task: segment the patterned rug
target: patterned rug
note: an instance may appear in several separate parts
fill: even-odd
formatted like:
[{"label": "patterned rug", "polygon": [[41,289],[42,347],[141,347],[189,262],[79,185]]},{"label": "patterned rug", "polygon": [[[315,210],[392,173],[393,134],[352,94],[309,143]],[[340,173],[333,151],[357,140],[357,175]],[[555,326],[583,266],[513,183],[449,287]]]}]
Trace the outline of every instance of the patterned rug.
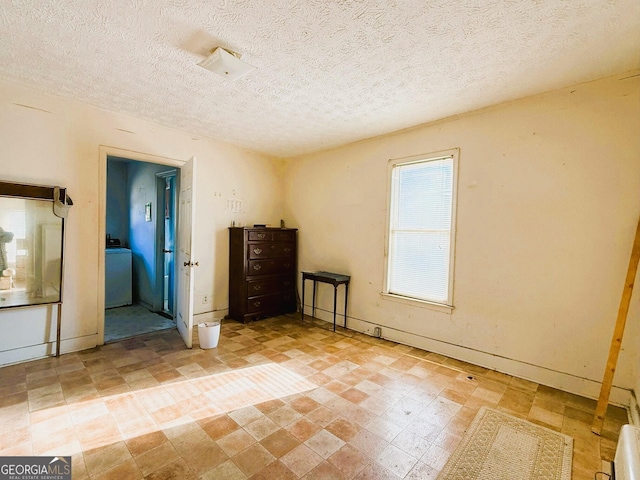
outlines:
[{"label": "patterned rug", "polygon": [[531,479],[542,480],[571,480],[573,438],[487,407],[481,407],[466,434],[438,477],[439,480],[527,480]]}]

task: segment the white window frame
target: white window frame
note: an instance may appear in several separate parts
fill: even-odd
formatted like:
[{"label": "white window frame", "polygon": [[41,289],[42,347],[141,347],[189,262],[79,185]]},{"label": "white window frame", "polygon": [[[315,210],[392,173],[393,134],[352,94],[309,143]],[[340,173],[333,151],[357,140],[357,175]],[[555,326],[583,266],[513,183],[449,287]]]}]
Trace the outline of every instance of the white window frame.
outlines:
[{"label": "white window frame", "polygon": [[[453,297],[454,285],[456,229],[457,195],[458,185],[459,148],[389,160],[387,176],[387,219],[384,264],[384,279],[382,295],[388,299],[416,306],[424,307],[444,312],[450,312],[454,309]],[[389,292],[389,271],[390,257],[393,198],[393,170],[397,166],[440,160],[451,157],[453,166],[452,179],[452,205],[450,235],[449,263],[448,288],[447,299],[444,303],[411,297]]]}]

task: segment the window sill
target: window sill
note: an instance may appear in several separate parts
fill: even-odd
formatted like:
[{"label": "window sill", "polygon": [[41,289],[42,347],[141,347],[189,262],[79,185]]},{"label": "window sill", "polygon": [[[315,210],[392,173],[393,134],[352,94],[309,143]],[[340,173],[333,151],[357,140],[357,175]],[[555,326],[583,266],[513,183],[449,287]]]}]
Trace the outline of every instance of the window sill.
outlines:
[{"label": "window sill", "polygon": [[397,302],[412,306],[429,309],[444,313],[450,313],[454,310],[453,306],[431,302],[398,295],[381,292],[382,297],[386,300]]}]

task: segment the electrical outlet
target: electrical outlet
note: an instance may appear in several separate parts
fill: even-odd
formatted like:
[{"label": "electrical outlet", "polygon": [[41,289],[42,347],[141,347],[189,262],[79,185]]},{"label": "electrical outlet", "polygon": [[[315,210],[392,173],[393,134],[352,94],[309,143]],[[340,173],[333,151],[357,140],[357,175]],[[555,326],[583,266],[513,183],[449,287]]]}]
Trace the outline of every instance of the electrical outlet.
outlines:
[{"label": "electrical outlet", "polygon": [[203,295],[202,299],[202,303],[205,304],[209,303],[209,297],[206,293],[205,295]]}]

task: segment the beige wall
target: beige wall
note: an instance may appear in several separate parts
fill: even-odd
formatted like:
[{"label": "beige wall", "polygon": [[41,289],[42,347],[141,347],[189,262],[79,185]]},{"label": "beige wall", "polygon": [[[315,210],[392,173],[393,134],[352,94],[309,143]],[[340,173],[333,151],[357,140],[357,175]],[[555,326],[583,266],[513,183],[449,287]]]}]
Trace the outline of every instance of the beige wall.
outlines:
[{"label": "beige wall", "polygon": [[[101,232],[104,185],[104,151],[132,152],[132,158],[157,156],[182,161],[197,156],[196,199],[197,203],[195,253],[200,265],[195,271],[195,312],[204,316],[223,316],[228,306],[228,244],[227,229],[231,221],[269,223],[277,225],[282,217],[280,162],[222,143],[200,138],[129,117],[104,112],[86,105],[15,86],[0,84],[0,180],[66,186],[74,202],[66,224],[66,243],[62,329],[62,352],[96,346],[101,315],[99,297],[99,264],[104,242]],[[50,341],[55,340],[55,310],[46,307],[0,311],[0,365],[41,356],[51,349]],[[245,213],[233,214],[225,211],[226,199],[241,199]],[[208,305],[201,302],[204,294],[213,299]]]},{"label": "beige wall", "polygon": [[[598,394],[640,208],[640,78],[629,74],[528,98],[395,134],[288,161],[285,179],[287,222],[300,228],[299,269],[322,269],[351,274],[348,321],[352,328],[370,333],[379,325],[384,337],[590,396]],[[394,301],[380,295],[383,287],[388,160],[450,149],[460,148],[459,186],[454,294],[455,309],[451,314]],[[616,377],[613,400],[625,404],[636,381],[638,322],[630,321]],[[333,302],[332,288],[319,289],[320,315],[328,320]],[[629,316],[636,320],[640,314],[637,294]]]},{"label": "beige wall", "polygon": [[[0,84],[0,180],[66,186],[74,202],[67,224],[62,352],[95,346],[99,334],[99,261],[103,254],[101,228],[102,157],[105,151],[129,151],[182,161],[195,155],[198,159],[196,233],[196,314],[223,316],[227,307],[227,227],[231,221],[277,224],[284,217],[288,226],[300,228],[299,269],[329,269],[351,274],[349,325],[369,333],[379,325],[385,337],[587,395],[597,396],[640,206],[640,77],[626,78],[632,73],[513,102],[411,130],[296,159],[272,160],[223,143],[200,138],[20,87]],[[383,281],[388,159],[460,148],[458,212],[454,298],[455,310],[451,314],[391,301],[380,295]],[[46,307],[0,311],[0,365],[44,355],[54,336],[55,314]],[[614,401],[627,403],[626,388],[638,388],[639,305],[635,294],[615,382]],[[329,320],[332,298],[326,288],[319,288],[319,316]],[[224,211],[227,199],[242,199],[244,215]],[[214,299],[208,306],[201,303],[205,294]]]}]

